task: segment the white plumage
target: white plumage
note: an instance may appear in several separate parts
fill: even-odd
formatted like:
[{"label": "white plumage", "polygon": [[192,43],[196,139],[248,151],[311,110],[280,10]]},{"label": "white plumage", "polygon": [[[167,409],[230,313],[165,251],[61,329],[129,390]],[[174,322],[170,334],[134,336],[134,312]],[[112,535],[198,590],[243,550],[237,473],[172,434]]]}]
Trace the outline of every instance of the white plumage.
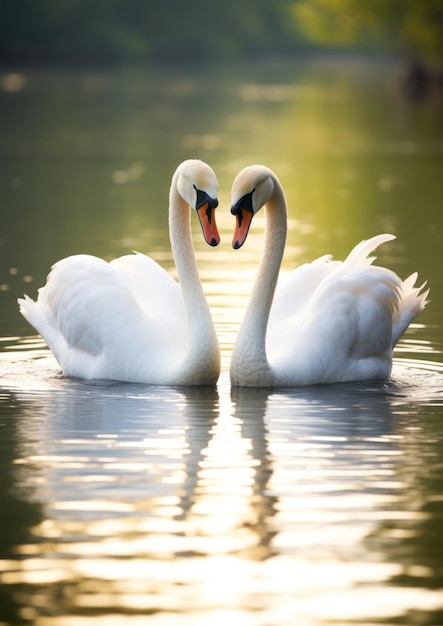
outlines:
[{"label": "white plumage", "polygon": [[233,183],[231,212],[236,215],[237,223],[233,246],[238,249],[245,241],[253,215],[265,204],[266,210],[266,228],[264,248],[252,294],[237,337],[231,361],[231,381],[236,386],[291,386],[386,378],[391,372],[393,348],[410,323],[425,308],[428,292],[415,286],[417,273],[403,281],[391,270],[373,265],[374,257],[370,256],[379,245],[396,238],[389,234],[378,235],[356,245],[344,262],[334,261],[329,254],[296,269],[275,290],[285,244],[287,225],[287,207],[283,189],[276,175],[265,166],[249,166],[241,171]]},{"label": "white plumage", "polygon": [[153,384],[199,385],[216,383],[220,369],[220,356],[218,343],[208,305],[200,282],[191,239],[190,206],[197,210],[205,238],[210,245],[217,245],[219,241],[214,212],[217,202],[218,184],[214,173],[209,166],[199,160],[186,160],[178,167],[171,181],[169,212],[171,242],[180,282],[176,281],[152,259],[142,254],[127,255],[109,262],[90,255],[77,255],[65,258],[54,265],[45,286],[39,290],[37,302],[29,298],[19,299],[20,311],[43,337],[66,375],[86,379],[106,379]]}]

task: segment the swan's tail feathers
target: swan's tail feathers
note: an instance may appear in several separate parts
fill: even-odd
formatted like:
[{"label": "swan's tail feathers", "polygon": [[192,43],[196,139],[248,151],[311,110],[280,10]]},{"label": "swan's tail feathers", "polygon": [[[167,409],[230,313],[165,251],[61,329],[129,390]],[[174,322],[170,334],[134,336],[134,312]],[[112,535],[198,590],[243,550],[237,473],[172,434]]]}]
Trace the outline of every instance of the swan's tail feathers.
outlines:
[{"label": "swan's tail feathers", "polygon": [[394,316],[393,321],[392,347],[394,347],[407,328],[415,318],[416,316],[420,314],[428,303],[429,288],[425,289],[427,282],[417,287],[415,284],[419,275],[415,272],[403,281],[401,287],[401,295],[397,315]]},{"label": "swan's tail feathers", "polygon": [[364,265],[370,265],[375,260],[376,256],[367,256],[382,244],[397,238],[394,235],[386,233],[375,236],[367,240],[362,241],[354,247],[344,262],[344,266],[349,268]]},{"label": "swan's tail feathers", "polygon": [[28,322],[43,338],[49,347],[55,354],[57,358],[56,342],[58,334],[56,331],[54,323],[48,318],[47,312],[39,300],[35,301],[25,294],[24,297],[17,300],[19,305],[19,310]]},{"label": "swan's tail feathers", "polygon": [[37,302],[33,300],[27,295],[25,294],[23,298],[19,298],[17,301],[19,305],[20,312],[31,325],[37,330],[37,326],[42,325],[38,322],[42,322],[44,320],[40,320],[40,309]]}]

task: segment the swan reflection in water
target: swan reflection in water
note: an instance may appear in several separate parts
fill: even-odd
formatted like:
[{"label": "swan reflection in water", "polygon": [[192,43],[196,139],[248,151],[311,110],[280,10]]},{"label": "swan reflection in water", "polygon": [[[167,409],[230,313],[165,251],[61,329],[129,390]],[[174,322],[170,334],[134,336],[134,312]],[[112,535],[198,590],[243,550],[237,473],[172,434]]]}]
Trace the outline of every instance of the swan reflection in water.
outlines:
[{"label": "swan reflection in water", "polygon": [[[17,458],[13,464],[16,492],[41,506],[41,522],[29,519],[29,537],[16,547],[19,559],[9,562],[9,576],[21,587],[18,602],[41,614],[70,615],[89,610],[103,614],[152,611],[179,620],[217,611],[259,612],[263,619],[286,625],[305,615],[317,620],[346,618],[364,619],[384,609],[377,599],[403,567],[401,560],[385,555],[374,537],[385,519],[406,519],[418,534],[420,526],[411,509],[406,512],[400,463],[405,464],[401,448],[402,433],[397,431],[392,408],[402,401],[403,387],[392,384],[348,384],[295,390],[233,389],[230,395],[211,388],[160,388],[126,384],[94,385],[65,380],[62,388],[36,393],[15,393],[21,409],[17,421]],[[434,595],[424,597],[425,589],[409,588],[407,598],[400,587],[388,586],[399,615],[412,607],[436,602]]]}]

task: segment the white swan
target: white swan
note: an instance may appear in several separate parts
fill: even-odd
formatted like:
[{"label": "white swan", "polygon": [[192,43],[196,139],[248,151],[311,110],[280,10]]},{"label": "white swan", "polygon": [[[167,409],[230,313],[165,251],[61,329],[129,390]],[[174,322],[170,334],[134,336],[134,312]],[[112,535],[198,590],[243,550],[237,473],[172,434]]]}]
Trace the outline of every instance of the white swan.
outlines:
[{"label": "white swan", "polygon": [[425,308],[428,292],[414,286],[417,273],[402,281],[392,270],[371,265],[374,258],[368,257],[378,245],[394,239],[393,235],[383,234],[361,242],[354,248],[344,262],[332,261],[328,254],[293,271],[285,282],[275,291],[286,239],[287,225],[287,207],[284,191],[276,175],[269,169],[259,164],[243,169],[235,179],[232,188],[232,212],[236,217],[236,228],[233,241],[233,248],[241,248],[246,238],[253,215],[265,204],[266,210],[266,226],[264,248],[249,302],[238,333],[231,360],[230,372],[232,384],[240,386],[293,386],[356,380],[381,379],[390,375],[393,347],[411,322]]},{"label": "white swan", "polygon": [[217,204],[218,182],[212,169],[200,160],[187,160],[179,165],[172,178],[169,200],[169,223],[171,244],[179,279],[179,284],[151,258],[137,253],[121,257],[110,262],[88,255],[76,255],[63,259],[54,265],[45,286],[39,290],[37,302],[26,296],[18,300],[21,312],[28,321],[43,337],[66,375],[86,379],[105,379],[163,385],[211,385],[216,383],[220,370],[220,351],[208,304],[199,277],[191,236],[190,207],[197,210],[205,239],[212,247],[220,243],[214,211]]}]

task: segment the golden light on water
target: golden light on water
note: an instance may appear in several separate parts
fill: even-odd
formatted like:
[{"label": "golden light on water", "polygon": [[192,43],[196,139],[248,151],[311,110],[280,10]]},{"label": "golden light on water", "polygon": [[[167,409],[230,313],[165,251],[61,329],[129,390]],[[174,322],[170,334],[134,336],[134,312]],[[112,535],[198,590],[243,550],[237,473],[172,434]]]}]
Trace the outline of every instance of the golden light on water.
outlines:
[{"label": "golden light on water", "polygon": [[[226,380],[221,380],[218,394],[204,398],[183,392],[140,394],[97,395],[92,403],[88,389],[52,394],[53,407],[29,396],[25,417],[47,414],[33,429],[22,430],[23,453],[14,463],[21,479],[45,505],[43,521],[32,528],[33,542],[16,547],[21,560],[5,560],[0,563],[2,584],[24,587],[22,616],[40,626],[69,626],[75,613],[76,624],[91,618],[111,624],[116,615],[137,625],[141,613],[149,614],[151,624],[220,624],[230,620],[236,624],[293,626],[294,621],[320,626],[332,619],[342,623],[421,611],[436,611],[441,604],[438,592],[421,588],[406,590],[386,584],[402,576],[429,578],[433,570],[416,564],[407,567],[389,559],[377,562],[377,548],[368,561],[365,545],[370,541],[392,542],[416,539],[419,526],[429,519],[418,503],[406,511],[403,498],[404,483],[397,468],[405,459],[402,434],[372,427],[355,437],[355,411],[326,392],[320,417],[317,393],[308,400],[273,392],[228,394]],[[64,599],[58,603],[58,616],[43,615],[58,589]],[[124,405],[133,408],[128,425],[120,421]],[[91,421],[75,423],[83,412],[91,411]],[[230,342],[233,335],[233,321],[225,324]],[[63,407],[66,426],[56,418]],[[97,421],[94,415],[106,415],[106,420]],[[170,425],[162,418],[166,409]]]},{"label": "golden light on water", "polygon": [[[128,429],[112,419],[114,408],[126,401],[123,395],[109,396],[107,421],[86,436],[84,422],[81,430],[68,432],[55,415],[40,424],[40,434],[22,442],[28,456],[19,458],[16,467],[24,482],[32,485],[33,497],[46,502],[44,519],[32,529],[34,541],[17,547],[21,559],[0,561],[1,580],[4,585],[21,585],[25,594],[22,616],[40,626],[70,626],[74,612],[80,625],[92,610],[112,625],[115,615],[136,624],[144,612],[153,624],[217,624],[229,619],[235,624],[261,626],[270,622],[288,626],[301,619],[315,626],[332,619],[342,622],[402,614],[410,610],[437,610],[440,600],[437,593],[423,589],[385,588],[385,582],[403,575],[430,577],[429,567],[412,566],[407,570],[397,562],[367,560],[364,546],[379,524],[391,523],[398,526],[384,532],[384,541],[415,537],[415,527],[428,519],[424,511],[405,511],[402,504],[403,483],[396,471],[397,460],[404,457],[399,434],[369,432],[355,440],[333,428],[347,419],[343,408],[330,406],[330,427],[324,430],[324,418],[318,422],[312,405],[275,394],[245,393],[217,396],[208,420],[207,405],[195,404],[193,394],[174,393],[165,400],[176,420],[168,426],[159,420],[165,399],[155,392],[149,397],[142,394],[135,403],[135,414],[152,405],[153,424],[147,415]],[[56,589],[63,590],[57,616],[43,615]],[[348,474],[349,457],[364,450],[365,462]],[[78,395],[62,395],[59,400],[78,409]],[[308,426],[310,418],[318,425],[315,433]],[[27,465],[34,468],[32,475],[26,472]]]},{"label": "golden light on water", "polygon": [[[179,389],[65,380],[40,337],[22,337],[18,328],[0,338],[1,432],[8,431],[3,448],[6,512],[15,512],[3,528],[10,550],[0,562],[0,580],[20,618],[37,626],[113,626],[124,622],[136,626],[310,626],[437,621],[442,609],[439,540],[441,516],[441,374],[438,305],[430,309],[429,317],[412,325],[395,350],[394,378],[388,382],[290,390],[235,390],[230,387],[228,370],[231,351],[251,289],[263,243],[264,213],[256,216],[245,247],[233,252],[229,191],[234,175],[244,166],[256,160],[274,168],[285,186],[290,210],[288,240],[281,274],[328,252],[341,259],[357,241],[384,230],[396,232],[400,237],[380,251],[381,259],[397,270],[427,272],[438,266],[431,255],[440,223],[424,201],[419,215],[409,200],[413,167],[417,168],[415,193],[422,199],[425,185],[435,194],[436,169],[441,180],[440,162],[430,160],[442,152],[438,142],[402,134],[401,125],[417,111],[398,109],[365,84],[353,95],[346,72],[339,85],[290,76],[280,83],[273,73],[267,85],[250,76],[230,90],[228,110],[218,109],[199,131],[195,119],[186,133],[168,117],[178,148],[200,151],[215,167],[220,183],[220,204],[216,215],[223,241],[213,250],[202,241],[198,223],[193,219],[198,264],[222,348],[222,372],[217,389]],[[78,180],[88,182],[96,211],[80,213],[83,197],[70,186],[71,171],[60,177],[60,197],[72,202],[53,231],[54,253],[84,245],[106,259],[136,249],[149,253],[174,275],[173,261],[167,235],[165,162],[173,156],[121,155],[121,129],[108,141],[109,155],[98,140],[94,159],[86,161],[95,182],[79,169]],[[29,218],[26,259],[9,261],[0,288],[7,295],[35,274],[34,235],[38,228],[34,212]],[[33,162],[34,171],[11,172],[10,193],[24,198],[35,177],[42,181],[46,172]],[[46,149],[55,168],[54,154],[68,154],[74,130],[68,129]],[[128,135],[138,137],[140,119],[148,125],[149,107],[128,118]],[[30,89],[30,83],[12,75],[3,86],[11,95]],[[367,101],[391,117],[381,130],[365,106]],[[78,150],[92,149],[95,135],[79,133]],[[55,200],[41,192],[45,224],[55,218],[44,210]],[[196,82],[183,80],[175,89],[194,94]],[[425,128],[429,111],[418,107],[416,125]],[[115,203],[100,210],[108,190]],[[42,277],[57,256],[38,269]],[[147,196],[159,192],[147,210]],[[437,294],[435,269],[431,287]]]}]

